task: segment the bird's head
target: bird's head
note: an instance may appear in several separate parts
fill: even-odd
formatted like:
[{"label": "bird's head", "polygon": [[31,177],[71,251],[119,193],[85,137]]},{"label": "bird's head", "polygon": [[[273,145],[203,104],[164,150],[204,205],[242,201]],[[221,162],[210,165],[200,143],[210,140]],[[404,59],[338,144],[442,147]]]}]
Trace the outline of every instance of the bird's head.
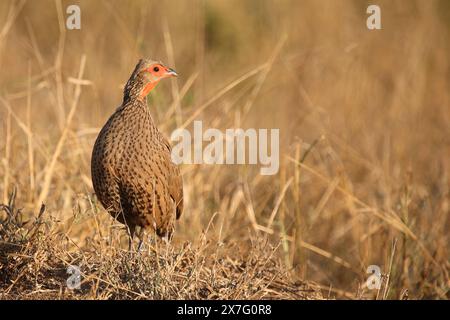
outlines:
[{"label": "bird's head", "polygon": [[133,98],[144,99],[149,93],[159,82],[162,79],[170,77],[176,77],[177,73],[172,69],[166,66],[161,62],[154,61],[149,59],[140,59],[133,72],[125,87],[124,94],[124,99]]}]

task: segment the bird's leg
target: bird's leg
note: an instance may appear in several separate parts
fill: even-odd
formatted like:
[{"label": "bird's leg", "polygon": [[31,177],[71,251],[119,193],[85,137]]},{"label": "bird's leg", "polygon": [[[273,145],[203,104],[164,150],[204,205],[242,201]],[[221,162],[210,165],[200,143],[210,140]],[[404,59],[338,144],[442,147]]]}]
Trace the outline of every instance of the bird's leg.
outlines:
[{"label": "bird's leg", "polygon": [[170,236],[171,235],[167,234],[162,238],[165,244],[168,245],[170,242]]},{"label": "bird's leg", "polygon": [[141,227],[138,232],[137,235],[139,239],[139,243],[137,251],[140,252],[144,251],[144,244],[146,233],[145,234],[145,229]]},{"label": "bird's leg", "polygon": [[131,225],[127,227],[129,234],[129,244],[128,251],[131,252],[133,248],[133,240],[135,232],[135,226],[133,225]]},{"label": "bird's leg", "polygon": [[131,252],[132,250],[132,244],[133,240],[130,236],[128,240],[130,241],[129,242],[128,251]]},{"label": "bird's leg", "polygon": [[173,224],[170,224],[168,228],[166,233],[162,239],[163,239],[166,245],[168,245],[170,242],[171,241],[174,229],[174,228]]},{"label": "bird's leg", "polygon": [[140,252],[144,251],[144,243],[143,239],[140,239],[138,246],[138,252]]}]

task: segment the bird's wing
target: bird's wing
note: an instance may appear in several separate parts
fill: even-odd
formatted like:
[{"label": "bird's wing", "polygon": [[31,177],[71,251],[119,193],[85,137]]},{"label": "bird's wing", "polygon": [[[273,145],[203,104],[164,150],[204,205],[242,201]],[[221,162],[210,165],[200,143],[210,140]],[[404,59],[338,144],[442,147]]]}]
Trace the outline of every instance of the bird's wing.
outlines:
[{"label": "bird's wing", "polygon": [[182,213],[183,209],[183,183],[181,174],[179,168],[174,164],[172,164],[173,170],[172,176],[171,178],[170,187],[169,191],[176,204],[176,219],[179,219]]},{"label": "bird's wing", "polygon": [[168,153],[167,155],[168,157],[167,161],[169,169],[169,180],[168,178],[169,186],[169,192],[171,197],[174,201],[176,205],[176,219],[179,219],[182,213],[183,209],[183,182],[181,174],[178,166],[172,162],[171,157],[171,147],[169,141],[164,137],[162,137],[163,143],[167,147]]}]

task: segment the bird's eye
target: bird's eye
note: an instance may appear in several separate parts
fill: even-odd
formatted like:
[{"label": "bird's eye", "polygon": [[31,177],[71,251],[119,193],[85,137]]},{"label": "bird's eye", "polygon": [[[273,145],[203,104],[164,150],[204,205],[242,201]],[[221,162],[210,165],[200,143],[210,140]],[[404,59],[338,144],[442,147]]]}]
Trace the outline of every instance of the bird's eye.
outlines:
[{"label": "bird's eye", "polygon": [[159,67],[155,66],[153,69],[154,72],[158,72],[159,71]]}]

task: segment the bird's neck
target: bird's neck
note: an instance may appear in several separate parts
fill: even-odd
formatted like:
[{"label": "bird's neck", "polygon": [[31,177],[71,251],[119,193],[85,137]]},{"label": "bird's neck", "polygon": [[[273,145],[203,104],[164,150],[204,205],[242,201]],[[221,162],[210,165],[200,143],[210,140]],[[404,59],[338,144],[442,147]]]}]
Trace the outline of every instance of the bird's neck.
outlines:
[{"label": "bird's neck", "polygon": [[133,87],[128,90],[125,90],[124,92],[122,105],[135,105],[140,104],[147,105],[147,98],[146,96],[142,96],[141,94],[143,87],[141,88],[137,86],[138,87]]},{"label": "bird's neck", "polygon": [[118,108],[120,109],[128,114],[134,114],[138,117],[141,117],[145,116],[150,113],[147,103],[147,98],[145,97],[133,96],[124,96],[124,99],[122,105]]},{"label": "bird's neck", "polygon": [[157,79],[150,81],[142,76],[140,75],[133,75],[128,81],[124,89],[124,98],[123,102],[124,104],[132,100],[140,100],[146,102],[146,97],[154,87],[158,84],[159,80]]},{"label": "bird's neck", "polygon": [[141,94],[143,91],[145,87],[145,82],[143,78],[138,76],[133,76],[133,74],[131,78],[130,78],[125,86],[124,90],[123,101],[122,105],[126,105],[130,103],[130,102],[135,103],[142,102],[146,105],[147,99],[146,101],[146,97]]},{"label": "bird's neck", "polygon": [[132,92],[128,93],[125,93],[123,99],[122,106],[129,106],[140,105],[147,106],[147,96],[141,96],[138,92],[137,94]]},{"label": "bird's neck", "polygon": [[[128,122],[134,122],[138,124],[145,122],[148,124],[154,124],[153,119],[150,113],[150,111],[147,105],[147,95],[146,88],[148,88],[148,81],[147,83],[142,79],[138,77],[134,78],[131,78],[127,83],[125,87],[122,105],[118,111],[124,116],[123,119]],[[150,88],[148,91],[152,90]],[[145,92],[145,94],[141,93]]]}]

